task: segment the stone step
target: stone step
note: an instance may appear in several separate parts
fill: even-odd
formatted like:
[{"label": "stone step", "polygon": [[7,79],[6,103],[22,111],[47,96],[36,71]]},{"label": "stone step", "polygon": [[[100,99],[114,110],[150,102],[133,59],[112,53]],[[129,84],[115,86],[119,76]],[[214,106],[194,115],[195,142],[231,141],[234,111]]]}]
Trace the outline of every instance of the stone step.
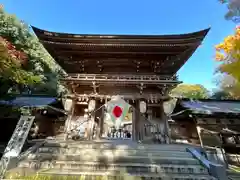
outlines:
[{"label": "stone step", "polygon": [[63,147],[84,149],[88,148],[89,149],[127,149],[144,150],[142,149],[149,150],[156,150],[169,151],[169,150],[176,151],[186,151],[186,148],[189,147],[193,147],[192,145],[188,145],[164,144],[153,145],[139,144],[131,142],[120,142],[118,143],[113,141],[105,142],[98,142],[74,141],[63,141],[49,140],[48,143],[45,144],[44,147]]},{"label": "stone step", "polygon": [[231,175],[227,177],[229,177],[229,180],[240,180],[240,176],[238,176],[232,175],[234,176]]},{"label": "stone step", "polygon": [[64,148],[50,147],[52,148],[46,147],[41,147],[34,153],[42,153],[61,154],[69,155],[67,154],[84,155],[90,155],[94,154],[102,155],[121,156],[125,156],[129,155],[132,156],[136,155],[141,156],[167,156],[186,157],[192,157],[192,155],[190,153],[182,151],[174,151],[170,150],[168,151],[156,150],[148,151],[144,149],[140,150],[128,149],[129,150],[119,149],[114,149],[116,150],[110,149],[92,149],[88,148],[84,149],[80,148]]},{"label": "stone step", "polygon": [[192,174],[178,174],[170,173],[172,174],[160,173],[159,174],[153,173],[125,173],[123,172],[119,174],[119,172],[108,172],[110,171],[102,172],[97,172],[99,171],[92,172],[88,172],[70,171],[66,170],[61,171],[53,169],[48,171],[39,172],[40,175],[44,174],[45,175],[51,175],[60,176],[62,175],[67,176],[65,175],[72,176],[84,176],[90,179],[98,179],[102,176],[109,177],[106,179],[117,179],[114,177],[124,177],[120,179],[129,180],[137,180],[144,179],[158,180],[216,180],[215,178],[208,175],[198,174],[200,175]]},{"label": "stone step", "polygon": [[199,161],[191,157],[178,157],[172,156],[168,157],[160,156],[121,156],[107,155],[107,156],[92,154],[81,156],[83,155],[73,155],[75,154],[69,155],[60,155],[44,153],[40,153],[38,154],[29,154],[27,158],[25,159],[29,160],[50,161],[58,160],[67,161],[71,161],[92,162],[104,162],[125,163],[133,163],[131,162],[140,163],[150,163],[162,164],[160,163],[167,164],[199,164]]},{"label": "stone step", "polygon": [[49,168],[61,170],[67,170],[71,171],[72,170],[81,172],[90,171],[94,172],[95,171],[116,171],[132,173],[140,172],[143,173],[179,173],[200,174],[208,174],[208,170],[202,166],[200,165],[185,165],[163,164],[155,164],[123,163],[105,163],[87,162],[65,161],[58,161],[52,162],[44,161],[46,162],[34,161],[21,161],[18,167],[23,168],[45,169],[49,169]]},{"label": "stone step", "polygon": [[231,170],[229,171],[228,169],[227,173],[229,177],[233,180],[240,180],[240,172],[235,172]]}]

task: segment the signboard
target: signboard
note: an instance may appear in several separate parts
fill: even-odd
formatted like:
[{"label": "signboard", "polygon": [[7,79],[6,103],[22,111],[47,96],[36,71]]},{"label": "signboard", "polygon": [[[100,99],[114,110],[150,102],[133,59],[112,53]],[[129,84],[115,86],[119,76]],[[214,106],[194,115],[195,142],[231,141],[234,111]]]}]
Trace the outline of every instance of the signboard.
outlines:
[{"label": "signboard", "polygon": [[3,157],[17,157],[21,152],[23,146],[25,142],[31,127],[33,122],[35,118],[35,116],[21,116],[16,127],[10,140],[4,152]]},{"label": "signboard", "polygon": [[21,116],[16,127],[10,140],[8,143],[7,147],[6,147],[0,162],[0,179],[2,179],[3,178],[6,171],[10,162],[10,160],[11,158],[19,156],[21,152],[23,146],[29,133],[30,129],[35,118],[35,116]]}]

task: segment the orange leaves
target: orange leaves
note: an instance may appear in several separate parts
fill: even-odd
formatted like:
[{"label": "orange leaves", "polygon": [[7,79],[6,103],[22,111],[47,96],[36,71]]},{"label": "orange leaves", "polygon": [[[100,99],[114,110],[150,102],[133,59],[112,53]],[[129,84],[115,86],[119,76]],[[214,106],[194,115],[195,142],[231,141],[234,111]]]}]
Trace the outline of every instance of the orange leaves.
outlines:
[{"label": "orange leaves", "polygon": [[5,39],[1,37],[0,38],[1,52],[3,53],[5,50],[5,56],[9,56],[14,62],[15,64],[20,66],[25,64],[27,61],[27,55],[23,52],[16,50],[15,46]]},{"label": "orange leaves", "polygon": [[26,58],[27,56],[23,52],[16,50],[15,46],[14,46],[4,38],[0,37],[0,75],[1,79],[3,79],[7,81],[11,81],[18,84],[26,85],[30,85],[35,84],[41,82],[41,78],[39,76],[35,76],[33,73],[26,71],[21,67],[23,62],[26,62]]}]

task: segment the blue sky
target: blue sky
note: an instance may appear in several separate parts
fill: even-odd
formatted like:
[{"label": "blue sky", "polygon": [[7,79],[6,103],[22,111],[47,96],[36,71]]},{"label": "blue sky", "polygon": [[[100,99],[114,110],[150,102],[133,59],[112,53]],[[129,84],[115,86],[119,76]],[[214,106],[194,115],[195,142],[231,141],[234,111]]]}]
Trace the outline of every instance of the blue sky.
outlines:
[{"label": "blue sky", "polygon": [[222,41],[224,37],[234,32],[235,24],[229,21],[224,20],[224,15],[227,11],[226,7],[222,5],[216,0],[156,0],[66,0],[7,0],[0,0],[0,4],[3,4],[6,11],[15,15],[27,23],[46,30],[61,32],[81,33],[114,34],[168,34],[187,33],[211,27],[211,30],[202,45],[182,68],[178,72],[180,79],[186,83],[196,84],[201,84],[210,89],[215,88],[214,79],[214,71],[217,65],[214,61],[214,45]]}]

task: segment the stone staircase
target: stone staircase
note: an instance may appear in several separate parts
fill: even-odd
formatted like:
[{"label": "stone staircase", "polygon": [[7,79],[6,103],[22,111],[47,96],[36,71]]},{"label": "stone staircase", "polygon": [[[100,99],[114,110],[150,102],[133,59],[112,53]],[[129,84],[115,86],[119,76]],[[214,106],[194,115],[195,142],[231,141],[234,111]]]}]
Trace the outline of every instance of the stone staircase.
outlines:
[{"label": "stone staircase", "polygon": [[190,153],[186,152],[187,145],[146,145],[134,143],[128,140],[116,141],[97,141],[93,142],[83,141],[62,141],[50,140],[34,152],[29,154],[25,159],[19,162],[18,167],[9,171],[8,173],[14,173],[18,172],[22,175],[27,175],[38,172],[40,175],[63,176],[89,176],[93,177],[102,176],[117,177],[121,176],[127,179],[131,177],[134,179],[156,179],[193,180],[203,180],[216,179],[209,175],[208,170],[201,165]]}]

